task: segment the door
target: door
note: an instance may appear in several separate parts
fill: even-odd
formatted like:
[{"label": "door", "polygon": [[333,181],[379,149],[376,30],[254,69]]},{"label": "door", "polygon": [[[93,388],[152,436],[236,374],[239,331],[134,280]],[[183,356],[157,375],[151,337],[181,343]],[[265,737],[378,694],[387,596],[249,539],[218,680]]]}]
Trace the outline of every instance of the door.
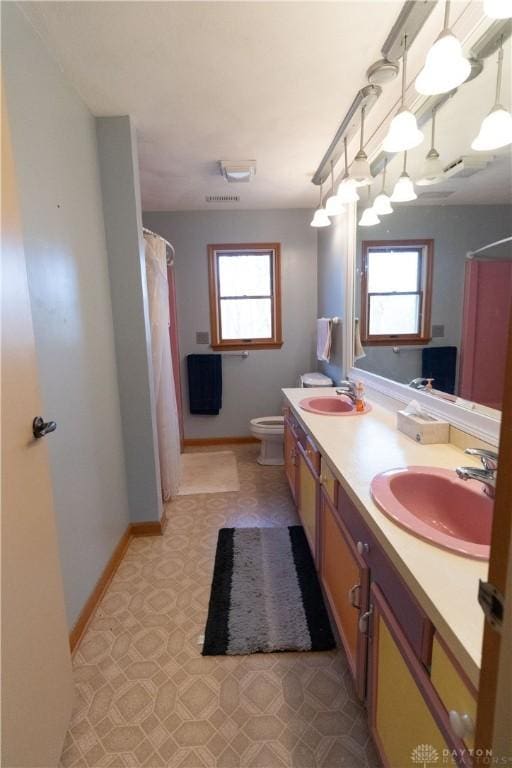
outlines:
[{"label": "door", "polygon": [[359,619],[367,611],[369,586],[369,571],[364,561],[357,551],[348,531],[339,518],[324,488],[321,489],[320,518],[321,541],[320,548],[321,580],[347,656],[358,694],[362,699],[365,695],[366,679],[367,633],[359,630]]},{"label": "door", "polygon": [[372,651],[369,682],[370,727],[384,765],[393,768],[432,764],[455,765],[450,755],[454,745],[450,743],[448,734],[443,732],[448,726],[447,720],[442,726],[432,712],[437,709],[441,713],[441,707],[433,690],[427,674],[410,647],[379,588],[372,584],[371,591],[372,621],[371,641]]},{"label": "door", "polygon": [[505,319],[509,317],[512,304],[512,261],[487,260],[485,261],[470,261],[466,263],[459,391],[460,397],[501,410],[505,378],[505,367],[507,356],[508,328]]},{"label": "door", "polygon": [[294,501],[296,502],[297,498],[297,440],[290,423],[285,415],[284,428],[284,450],[285,472]]},{"label": "door", "polygon": [[319,488],[319,478],[309,461],[306,451],[300,443],[297,443],[298,453],[298,483],[299,487],[298,500],[298,513],[305,531],[313,558],[317,563],[317,548],[316,544],[317,524],[317,508]]},{"label": "door", "polygon": [[1,764],[10,768],[34,766],[49,768],[58,765],[71,710],[73,690],[69,647],[46,441],[57,436],[34,440],[32,433],[32,419],[42,414],[25,262],[16,194],[13,162],[5,104],[2,102],[2,352],[2,632],[1,666],[2,670],[2,745]]}]

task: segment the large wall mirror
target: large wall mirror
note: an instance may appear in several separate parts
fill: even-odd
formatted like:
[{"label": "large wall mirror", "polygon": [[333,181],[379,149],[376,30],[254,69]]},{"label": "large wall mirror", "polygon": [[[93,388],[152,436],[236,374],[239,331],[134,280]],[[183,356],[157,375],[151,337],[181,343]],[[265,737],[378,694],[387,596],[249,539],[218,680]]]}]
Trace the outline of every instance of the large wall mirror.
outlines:
[{"label": "large wall mirror", "polygon": [[[432,387],[439,395],[462,404],[468,400],[500,411],[504,386],[506,348],[512,299],[512,146],[483,152],[470,149],[495,88],[496,66],[494,56],[485,62],[484,73],[466,84],[435,111],[435,144],[444,170],[437,183],[427,185],[415,184],[416,200],[391,204],[394,212],[380,217],[380,224],[358,227],[354,306],[362,345],[357,345],[355,367],[409,385],[423,387],[426,379],[432,379]],[[431,121],[422,126],[425,137],[422,145],[407,153],[407,172],[415,183],[424,176],[425,157],[431,147]],[[386,173],[386,190],[389,195],[403,169],[404,155],[388,157]],[[503,93],[510,93],[510,39],[505,50]],[[374,182],[370,193],[374,196],[382,190],[381,175]],[[507,242],[491,248],[486,245],[509,238]],[[366,206],[366,189],[360,207]],[[467,255],[484,248],[470,259]]]}]

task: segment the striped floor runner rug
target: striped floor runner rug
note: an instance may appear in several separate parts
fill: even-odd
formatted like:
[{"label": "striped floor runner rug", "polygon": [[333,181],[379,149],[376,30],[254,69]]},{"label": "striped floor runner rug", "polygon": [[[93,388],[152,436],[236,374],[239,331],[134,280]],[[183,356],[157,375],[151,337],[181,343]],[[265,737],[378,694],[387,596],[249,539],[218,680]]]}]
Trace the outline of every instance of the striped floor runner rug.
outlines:
[{"label": "striped floor runner rug", "polygon": [[286,528],[223,528],[219,532],[203,651],[203,655],[242,655],[260,652],[287,651],[323,651],[335,648],[335,642],[312,558],[303,529],[300,525]]}]

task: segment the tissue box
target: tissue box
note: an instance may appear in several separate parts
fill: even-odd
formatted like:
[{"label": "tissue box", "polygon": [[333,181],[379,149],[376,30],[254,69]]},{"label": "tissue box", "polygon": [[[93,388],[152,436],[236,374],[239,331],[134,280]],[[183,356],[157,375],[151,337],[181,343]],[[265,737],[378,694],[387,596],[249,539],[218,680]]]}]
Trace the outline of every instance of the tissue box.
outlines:
[{"label": "tissue box", "polygon": [[397,411],[397,429],[421,444],[449,443],[449,423],[444,421],[438,420],[433,417],[414,414],[409,414],[404,411]]}]

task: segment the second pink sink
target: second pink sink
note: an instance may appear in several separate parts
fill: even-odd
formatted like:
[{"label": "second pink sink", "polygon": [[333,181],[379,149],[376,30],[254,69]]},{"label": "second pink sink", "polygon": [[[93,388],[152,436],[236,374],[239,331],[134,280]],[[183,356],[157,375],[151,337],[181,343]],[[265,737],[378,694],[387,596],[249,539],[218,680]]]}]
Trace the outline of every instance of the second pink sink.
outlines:
[{"label": "second pink sink", "polygon": [[335,396],[316,396],[305,398],[299,402],[299,406],[304,410],[313,413],[333,416],[361,415],[371,410],[371,406],[366,402],[364,411],[357,411],[352,401],[347,397],[343,395],[337,395]]},{"label": "second pink sink", "polygon": [[483,493],[482,485],[476,481],[463,481],[456,476],[455,471],[419,466],[387,470],[373,478],[371,485],[372,497],[381,510],[394,521],[415,535],[436,545],[476,559],[489,560],[493,505],[493,501]]}]

